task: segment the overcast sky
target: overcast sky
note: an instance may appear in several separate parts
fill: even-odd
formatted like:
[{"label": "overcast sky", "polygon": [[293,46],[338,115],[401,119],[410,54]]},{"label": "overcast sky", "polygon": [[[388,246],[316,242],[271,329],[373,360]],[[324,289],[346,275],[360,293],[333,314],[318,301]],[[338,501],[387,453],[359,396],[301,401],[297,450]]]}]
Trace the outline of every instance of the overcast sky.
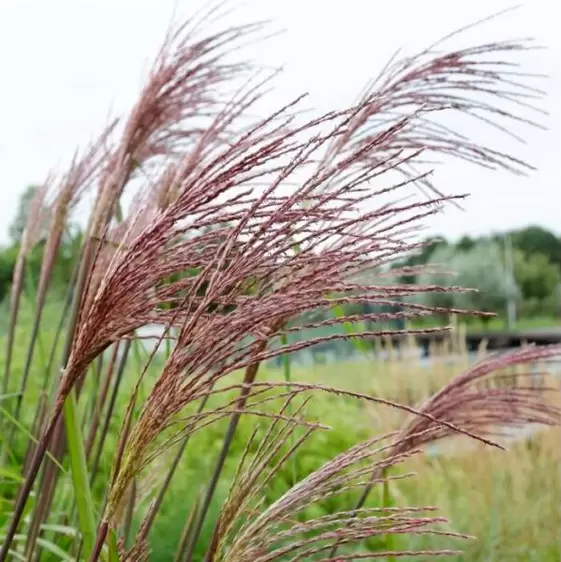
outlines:
[{"label": "overcast sky", "polygon": [[[0,0],[0,54],[2,74],[0,113],[0,242],[5,241],[7,229],[17,207],[18,197],[27,184],[42,181],[53,166],[68,159],[74,149],[92,139],[107,121],[109,110],[114,115],[127,111],[143,81],[148,63],[156,52],[172,17],[179,20],[204,2],[191,0]],[[286,67],[271,98],[271,109],[298,94],[307,91],[314,106],[327,110],[352,101],[398,47],[409,53],[468,23],[514,4],[503,0],[452,2],[448,0],[391,0],[352,0],[324,2],[317,0],[247,0],[230,18],[239,22],[265,18],[275,21],[274,28],[286,31],[254,52],[257,61]],[[549,49],[524,57],[525,71],[547,73],[551,79],[543,84],[550,94],[544,105],[551,115],[544,119],[550,131],[527,130],[525,146],[508,141],[504,146],[539,169],[528,177],[520,178],[501,172],[486,171],[453,162],[438,168],[435,177],[438,186],[447,191],[473,194],[465,204],[465,212],[451,208],[432,224],[433,231],[450,236],[510,228],[535,223],[561,232],[561,41],[560,37],[561,3],[557,0],[529,0],[520,8],[469,32],[463,40],[471,43],[531,36]],[[487,138],[488,128],[473,124],[468,133],[474,138]]]}]

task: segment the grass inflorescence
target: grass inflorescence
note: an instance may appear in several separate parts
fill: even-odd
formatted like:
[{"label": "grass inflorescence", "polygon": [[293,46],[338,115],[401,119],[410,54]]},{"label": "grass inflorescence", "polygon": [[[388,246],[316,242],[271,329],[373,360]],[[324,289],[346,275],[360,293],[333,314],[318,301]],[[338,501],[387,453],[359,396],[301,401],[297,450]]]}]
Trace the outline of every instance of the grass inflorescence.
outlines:
[{"label": "grass inflorescence", "polygon": [[[460,516],[448,496],[465,494],[457,475],[475,462],[460,454],[433,461],[426,455],[453,440],[473,443],[483,467],[498,465],[506,430],[557,426],[561,421],[558,383],[540,365],[561,355],[561,347],[527,347],[454,367],[454,376],[421,376],[403,359],[380,360],[375,347],[398,332],[411,337],[450,330],[429,324],[432,314],[481,315],[485,312],[427,307],[415,298],[425,293],[470,290],[461,287],[400,283],[402,271],[388,267],[420,245],[415,236],[419,226],[461,196],[442,193],[422,169],[428,158],[452,156],[480,165],[522,174],[531,169],[524,161],[442,125],[448,115],[470,116],[501,129],[536,122],[515,112],[543,95],[527,77],[510,72],[510,66],[529,45],[508,40],[444,53],[430,48],[415,56],[392,61],[353,106],[308,118],[298,112],[300,99],[290,100],[264,118],[254,116],[274,81],[235,56],[249,37],[259,38],[263,25],[242,25],[207,34],[206,27],[220,12],[213,11],[170,32],[129,115],[110,123],[95,142],[76,154],[67,172],[51,175],[31,201],[12,282],[2,372],[0,560],[163,560],[251,562],[456,556],[485,515],[497,529],[481,552],[494,553],[506,536],[497,515],[507,497],[493,494],[493,505],[463,503]],[[343,375],[303,372],[290,360],[296,353],[332,342],[351,342],[363,360],[336,364]],[[524,448],[533,448],[540,478],[547,478],[556,454],[551,429],[514,448],[520,471],[511,475],[523,503],[531,493]],[[65,253],[76,207],[88,199],[92,213],[76,238],[73,271],[62,288],[53,283],[54,264]],[[497,488],[479,464],[472,469],[489,491]],[[43,252],[40,271],[33,271],[28,257],[37,247]],[[425,197],[403,198],[413,185],[425,189]],[[542,555],[540,540],[527,528],[526,539]],[[550,523],[556,519],[549,503],[544,508]],[[281,372],[270,367],[278,357],[283,361]],[[403,329],[387,327],[393,320],[406,323]],[[167,546],[158,538],[167,525]]]}]

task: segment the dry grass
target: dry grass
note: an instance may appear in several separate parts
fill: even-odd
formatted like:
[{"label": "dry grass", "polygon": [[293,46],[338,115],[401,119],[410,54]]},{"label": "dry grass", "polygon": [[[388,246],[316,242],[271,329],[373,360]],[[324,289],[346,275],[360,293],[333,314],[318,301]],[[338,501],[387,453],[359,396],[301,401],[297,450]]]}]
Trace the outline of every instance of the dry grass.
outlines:
[{"label": "dry grass", "polygon": [[[406,462],[405,469],[416,473],[418,478],[413,481],[395,481],[391,483],[392,496],[397,504],[438,505],[447,516],[454,530],[477,538],[461,546],[464,553],[458,560],[557,560],[561,551],[559,532],[561,521],[561,431],[559,427],[546,428],[537,425],[508,432],[504,439],[498,439],[508,450],[499,451],[462,436],[454,436],[427,447],[425,455],[414,455]],[[404,353],[401,358],[395,349],[388,348],[388,361],[372,362],[362,359],[340,363],[294,369],[294,376],[302,380],[338,383],[346,389],[374,393],[406,404],[423,404],[436,392],[454,380],[460,371],[468,368],[477,358],[466,353],[461,344],[461,328],[458,336],[445,341],[440,349],[433,349],[434,360],[428,362],[419,358],[417,353]],[[324,417],[325,423],[341,425],[358,434],[380,434],[402,427],[407,416],[398,410],[367,407],[342,411],[342,417]],[[431,536],[413,538],[406,542],[411,549],[437,548],[447,543]],[[550,395],[553,404],[561,408],[561,378],[551,373],[542,382],[558,390]],[[528,367],[520,366],[512,368],[521,384],[527,382]],[[531,370],[536,373],[547,369],[547,365],[535,364]],[[480,360],[488,353],[482,348],[478,354]]]}]

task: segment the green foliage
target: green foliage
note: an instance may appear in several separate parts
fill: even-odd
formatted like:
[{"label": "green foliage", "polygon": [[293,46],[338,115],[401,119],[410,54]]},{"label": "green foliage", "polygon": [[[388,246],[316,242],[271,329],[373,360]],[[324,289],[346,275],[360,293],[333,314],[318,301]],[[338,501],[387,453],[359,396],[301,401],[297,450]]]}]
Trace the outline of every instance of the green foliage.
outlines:
[{"label": "green foliage", "polygon": [[524,300],[537,299],[535,300],[542,301],[554,295],[561,280],[561,271],[554,263],[550,262],[545,254],[536,253],[526,254],[520,250],[516,250],[514,254],[514,275]]},{"label": "green foliage", "polygon": [[[428,238],[422,250],[394,264],[395,267],[427,265],[436,263],[443,264],[447,271],[458,273],[457,277],[433,274],[403,277],[401,281],[409,283],[416,281],[446,285],[454,284],[462,287],[479,289],[480,295],[467,295],[437,294],[427,295],[424,302],[439,306],[459,306],[494,312],[502,316],[505,309],[505,301],[508,296],[517,296],[519,313],[526,318],[541,316],[556,317],[561,307],[561,298],[559,290],[561,279],[561,238],[541,227],[531,226],[505,233],[479,237],[464,236],[454,243],[441,238]],[[506,237],[510,238],[513,248],[513,279],[508,280],[506,273],[504,245]]]},{"label": "green foliage", "polygon": [[[64,238],[53,266],[50,281],[51,290],[60,295],[64,293],[71,281],[75,265],[79,257],[82,234],[79,230]],[[5,248],[0,248],[0,302],[6,298],[9,293],[20,245],[15,244]],[[29,276],[35,284],[39,278],[45,243],[43,241],[33,247],[27,256],[26,262],[25,275]]]},{"label": "green foliage", "polygon": [[[445,272],[426,272],[419,277],[419,281],[423,284],[445,286],[454,285],[478,290],[476,291],[448,293],[433,292],[423,295],[423,301],[432,306],[451,307],[478,310],[489,312],[503,312],[508,298],[517,298],[518,290],[514,279],[510,278],[505,270],[500,250],[497,245],[490,243],[479,243],[466,252],[459,252],[454,246],[445,246],[435,251],[432,256],[431,262],[446,270]],[[452,278],[449,273],[456,274]]]},{"label": "green foliage", "polygon": [[540,254],[546,257],[547,261],[561,268],[561,237],[557,236],[553,233],[539,226],[529,226],[518,230],[515,230],[510,233],[514,247],[520,249],[527,256],[536,254]]},{"label": "green foliage", "polygon": [[3,301],[9,292],[17,257],[18,250],[17,247],[12,246],[4,249],[0,249],[0,302]]}]

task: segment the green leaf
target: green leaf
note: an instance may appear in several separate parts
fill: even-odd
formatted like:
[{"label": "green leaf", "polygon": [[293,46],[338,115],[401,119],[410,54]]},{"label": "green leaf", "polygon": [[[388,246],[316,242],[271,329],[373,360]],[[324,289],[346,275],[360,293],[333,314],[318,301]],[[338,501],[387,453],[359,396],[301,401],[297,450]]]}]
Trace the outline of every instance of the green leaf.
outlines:
[{"label": "green leaf", "polygon": [[119,562],[119,558],[118,551],[116,534],[114,530],[110,528],[108,536],[108,558],[109,562]]},{"label": "green leaf", "polygon": [[[58,557],[58,559],[67,562],[76,562],[75,559],[58,546],[50,541],[43,538],[38,538],[36,543],[42,547],[42,548]],[[17,534],[13,537],[14,542],[23,542],[27,540],[27,535],[23,534]],[[12,549],[9,553],[14,557],[25,562],[28,559]],[[4,540],[5,536],[0,536],[0,540]]]},{"label": "green leaf", "polygon": [[95,511],[89,481],[87,465],[83,440],[80,429],[75,393],[71,392],[64,404],[64,414],[71,467],[71,473],[78,514],[79,524],[83,542],[83,556],[85,560],[89,560],[93,550],[96,533]]},{"label": "green leaf", "polygon": [[[37,445],[40,441],[34,436],[28,430],[6,410],[2,407],[0,407],[0,414],[4,415],[5,417],[19,429],[32,441]],[[63,467],[53,455],[46,451],[46,455],[64,474],[68,475],[68,471]]]},{"label": "green leaf", "polygon": [[0,395],[0,402],[4,401],[5,400],[9,400],[9,399],[17,397],[21,395],[21,393],[17,392],[15,393],[11,393]]},{"label": "green leaf", "polygon": [[72,537],[76,537],[78,534],[77,530],[73,527],[64,525],[56,524],[42,524],[41,527],[42,530],[56,533]]},{"label": "green leaf", "polygon": [[0,477],[6,478],[12,480],[16,482],[21,483],[24,481],[24,478],[19,474],[8,469],[1,467],[0,468]]},{"label": "green leaf", "polygon": [[52,542],[42,538],[38,538],[36,543],[40,546],[45,550],[56,556],[61,560],[65,562],[76,562],[74,558],[68,554],[61,548]]}]

